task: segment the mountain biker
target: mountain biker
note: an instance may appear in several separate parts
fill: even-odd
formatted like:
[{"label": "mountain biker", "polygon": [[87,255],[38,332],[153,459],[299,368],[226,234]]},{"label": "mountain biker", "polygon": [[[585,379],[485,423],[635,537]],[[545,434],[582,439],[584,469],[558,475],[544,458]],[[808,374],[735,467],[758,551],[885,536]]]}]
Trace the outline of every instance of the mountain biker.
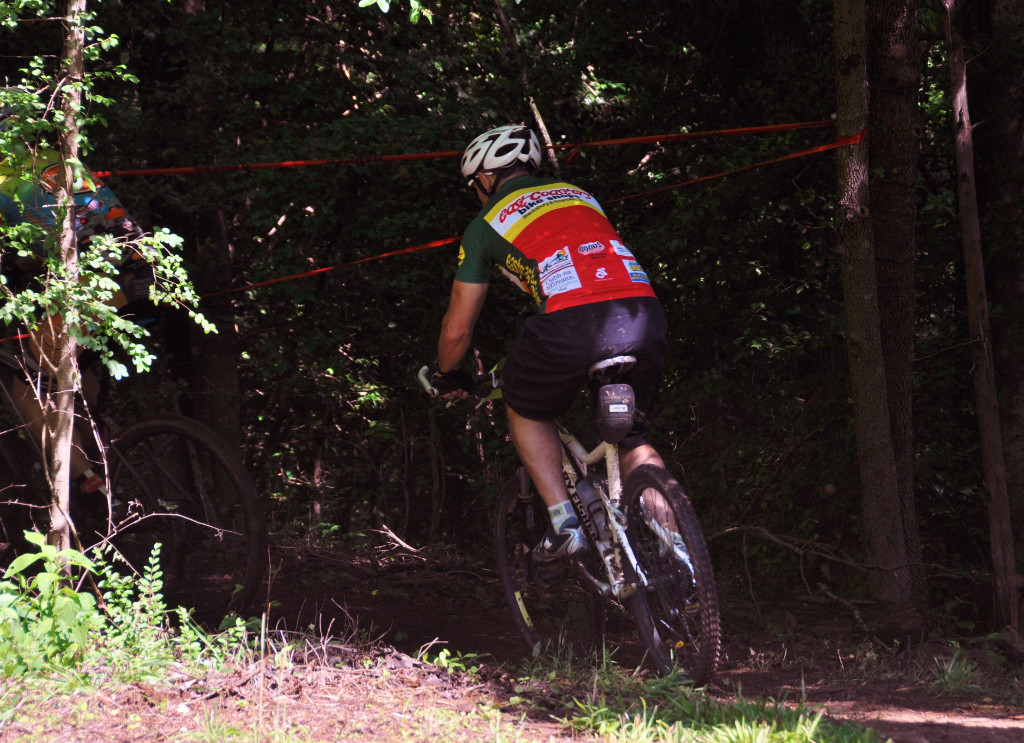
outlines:
[{"label": "mountain biker", "polygon": [[[40,148],[28,151],[20,158],[0,161],[0,224],[15,228],[26,223],[35,225],[52,234],[57,228],[57,203],[53,194],[58,168],[63,166],[57,152]],[[110,189],[84,169],[75,184],[72,196],[76,231],[79,247],[86,245],[96,235],[111,235],[121,243],[141,237],[142,231]],[[149,285],[153,283],[153,269],[132,250],[125,250],[125,255],[112,257],[119,270],[119,289],[109,303],[119,310],[148,298]],[[44,240],[38,239],[20,253],[0,241],[0,266],[7,281],[7,290],[18,291],[28,286],[43,269]],[[43,439],[44,414],[31,379],[16,374],[11,383],[12,398],[19,415],[36,438]],[[103,479],[94,473],[80,446],[73,446],[71,467],[73,480],[79,493],[87,494],[105,491]],[[30,335],[29,343],[25,345],[24,363],[28,370],[39,372],[41,358],[52,346],[52,323],[44,323],[44,329]],[[80,361],[82,391],[87,399],[93,399],[98,389],[98,381],[90,368],[89,359],[84,353]]]},{"label": "mountain biker", "polygon": [[519,456],[549,512],[552,524],[533,553],[534,560],[551,563],[570,557],[585,548],[585,538],[563,482],[561,444],[554,421],[568,410],[592,363],[626,353],[637,357],[637,364],[620,379],[633,386],[636,397],[636,424],[619,446],[623,479],[638,464],[664,464],[645,436],[656,395],[666,344],[666,321],[646,273],[623,242],[593,196],[571,184],[532,175],[541,160],[541,148],[534,132],[524,125],[506,125],[485,132],[471,142],[461,158],[461,173],[484,206],[464,233],[447,311],[444,316],[430,382],[444,395],[464,395],[470,376],[458,367],[470,345],[473,330],[496,268],[533,299],[536,311],[520,319],[518,333],[507,354],[502,373],[502,383],[512,439]]}]

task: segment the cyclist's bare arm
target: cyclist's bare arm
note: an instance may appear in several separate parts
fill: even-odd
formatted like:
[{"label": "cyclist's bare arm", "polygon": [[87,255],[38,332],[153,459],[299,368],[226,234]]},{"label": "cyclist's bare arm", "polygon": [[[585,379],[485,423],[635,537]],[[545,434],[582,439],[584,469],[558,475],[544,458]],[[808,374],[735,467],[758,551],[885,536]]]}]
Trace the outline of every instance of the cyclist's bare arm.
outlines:
[{"label": "cyclist's bare arm", "polygon": [[437,366],[440,371],[446,372],[456,368],[464,357],[469,347],[474,327],[485,299],[490,284],[478,284],[454,280],[448,309],[442,321],[442,327],[438,343],[438,355]]}]

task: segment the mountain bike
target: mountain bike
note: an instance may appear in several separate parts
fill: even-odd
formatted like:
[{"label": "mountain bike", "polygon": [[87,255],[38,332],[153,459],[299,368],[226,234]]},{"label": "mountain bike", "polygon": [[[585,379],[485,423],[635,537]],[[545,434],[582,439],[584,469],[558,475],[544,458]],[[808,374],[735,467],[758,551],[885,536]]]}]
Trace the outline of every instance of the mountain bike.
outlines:
[{"label": "mountain bike", "polygon": [[[655,668],[665,675],[677,669],[699,686],[708,683],[716,671],[721,642],[720,618],[713,570],[704,535],[691,502],[676,479],[662,467],[646,464],[638,466],[622,482],[617,444],[628,434],[634,420],[633,388],[616,380],[637,361],[633,356],[619,356],[594,363],[588,374],[599,386],[595,421],[602,441],[590,451],[559,421],[556,425],[563,447],[563,470],[568,493],[587,536],[588,547],[557,570],[533,560],[533,549],[542,541],[550,520],[547,510],[523,466],[498,498],[497,569],[516,625],[533,655],[599,649],[603,641],[606,610],[610,604],[626,608]],[[501,399],[501,376],[497,368],[475,378],[476,395],[486,400]],[[416,375],[425,390],[436,397],[425,366]]]},{"label": "mountain bike", "polygon": [[[263,579],[267,557],[266,529],[253,481],[215,432],[197,421],[178,415],[152,415],[122,428],[108,415],[99,415],[100,442],[85,422],[90,420],[81,404],[76,406],[76,425],[83,425],[80,438],[96,473],[105,473],[110,497],[72,495],[70,516],[83,549],[110,543],[134,572],[142,572],[155,543],[160,542],[166,604],[191,608],[195,619],[214,626],[229,613],[245,611]],[[21,374],[21,357],[0,348],[0,529],[0,538],[13,553],[22,526],[46,531],[48,496],[40,441],[26,430],[12,399],[12,375]]]}]

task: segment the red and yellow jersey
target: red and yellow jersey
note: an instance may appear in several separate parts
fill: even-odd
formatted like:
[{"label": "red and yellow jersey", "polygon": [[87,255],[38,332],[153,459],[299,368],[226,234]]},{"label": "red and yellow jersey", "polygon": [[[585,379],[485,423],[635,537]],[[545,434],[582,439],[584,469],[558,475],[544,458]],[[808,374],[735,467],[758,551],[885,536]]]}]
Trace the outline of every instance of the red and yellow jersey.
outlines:
[{"label": "red and yellow jersey", "polygon": [[648,277],[629,249],[625,245],[593,196],[569,183],[524,176],[512,180],[496,192],[466,230],[459,250],[459,265],[455,278],[469,283],[488,283],[495,267],[532,297],[542,313],[624,297],[655,296]]}]

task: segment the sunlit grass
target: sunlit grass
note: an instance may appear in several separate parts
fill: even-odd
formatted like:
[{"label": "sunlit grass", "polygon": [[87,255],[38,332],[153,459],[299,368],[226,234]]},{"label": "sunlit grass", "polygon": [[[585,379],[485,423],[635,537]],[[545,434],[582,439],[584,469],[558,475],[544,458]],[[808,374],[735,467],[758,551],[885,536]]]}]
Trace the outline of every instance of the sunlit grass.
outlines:
[{"label": "sunlit grass", "polygon": [[741,698],[729,704],[716,701],[698,693],[684,692],[673,695],[661,693],[645,694],[636,698],[603,698],[597,703],[579,703],[579,712],[565,721],[575,730],[593,733],[611,741],[637,743],[874,743],[879,740],[876,732],[853,725],[839,725],[826,721],[822,715],[799,706],[791,707],[769,701],[748,701]]}]

